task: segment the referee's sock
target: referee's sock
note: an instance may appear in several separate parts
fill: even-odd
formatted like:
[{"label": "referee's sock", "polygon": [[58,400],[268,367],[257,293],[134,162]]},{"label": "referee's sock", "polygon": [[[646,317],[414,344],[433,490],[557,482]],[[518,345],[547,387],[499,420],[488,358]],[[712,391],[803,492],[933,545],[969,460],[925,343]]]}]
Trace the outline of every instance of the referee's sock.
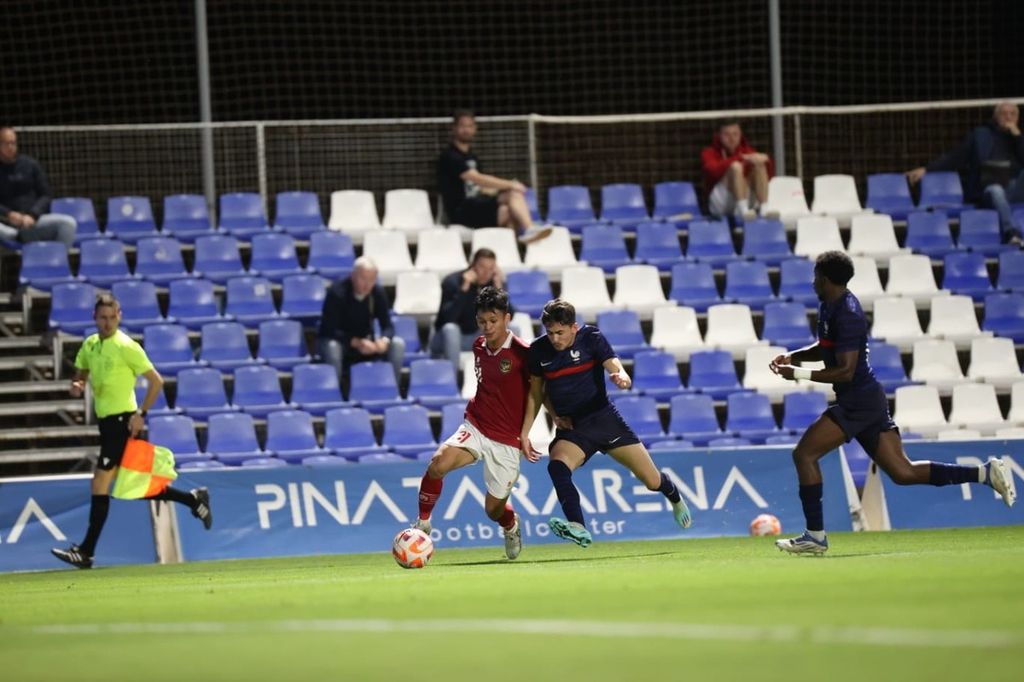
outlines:
[{"label": "referee's sock", "polygon": [[94,556],[95,552],[95,547],[109,512],[110,500],[109,495],[92,495],[89,516],[89,523],[85,538],[80,544],[79,547],[82,553],[90,557]]},{"label": "referee's sock", "polygon": [[929,483],[934,486],[941,486],[970,483],[984,482],[985,467],[959,465],[933,461],[929,463]]},{"label": "referee's sock", "polygon": [[564,514],[568,522],[583,524],[584,520],[578,491],[572,481],[572,473],[565,463],[559,460],[550,460],[548,466],[548,471]]},{"label": "referee's sock", "polygon": [[190,493],[168,486],[164,491],[156,495],[150,497],[145,499],[171,501],[176,502],[187,506],[191,509],[195,509],[198,502],[197,498]]}]

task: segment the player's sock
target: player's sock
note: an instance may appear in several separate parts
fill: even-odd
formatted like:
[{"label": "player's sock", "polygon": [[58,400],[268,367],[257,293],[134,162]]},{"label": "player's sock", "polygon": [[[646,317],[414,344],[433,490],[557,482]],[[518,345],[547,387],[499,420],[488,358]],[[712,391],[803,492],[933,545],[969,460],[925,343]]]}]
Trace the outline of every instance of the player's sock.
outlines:
[{"label": "player's sock", "polygon": [[515,513],[511,503],[506,503],[503,515],[498,522],[500,526],[506,530],[511,530],[515,523]]},{"label": "player's sock", "polygon": [[551,460],[548,465],[548,471],[554,487],[561,507],[568,521],[583,524],[584,520],[578,491],[572,481],[572,473],[564,462],[557,460]]},{"label": "player's sock", "polygon": [[666,474],[662,471],[661,476],[661,483],[658,489],[670,502],[674,504],[679,502],[680,498],[680,494],[676,486]]},{"label": "player's sock", "polygon": [[110,501],[109,495],[92,495],[89,517],[89,524],[85,538],[79,546],[83,553],[91,557],[95,555],[95,548],[109,511]]},{"label": "player's sock", "polygon": [[822,499],[823,489],[823,483],[809,485],[799,485],[799,495],[806,521],[806,530],[824,532]]},{"label": "player's sock", "polygon": [[419,519],[429,519],[442,491],[443,483],[443,478],[434,479],[425,473],[421,480],[419,492]]},{"label": "player's sock", "polygon": [[984,467],[957,465],[940,462],[930,462],[929,473],[929,483],[934,486],[941,486],[966,483],[984,482],[985,472]]},{"label": "player's sock", "polygon": [[806,530],[807,534],[819,542],[823,542],[826,538],[826,534],[824,530],[817,531],[813,530]]},{"label": "player's sock", "polygon": [[190,493],[168,486],[164,491],[147,499],[170,501],[185,505],[191,509],[194,509],[198,501],[196,497]]}]

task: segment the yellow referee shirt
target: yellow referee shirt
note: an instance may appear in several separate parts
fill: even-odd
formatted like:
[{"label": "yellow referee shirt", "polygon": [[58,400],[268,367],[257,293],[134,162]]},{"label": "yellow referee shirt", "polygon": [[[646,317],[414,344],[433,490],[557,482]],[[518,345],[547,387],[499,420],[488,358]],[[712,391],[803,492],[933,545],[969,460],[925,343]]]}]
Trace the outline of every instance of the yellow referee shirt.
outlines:
[{"label": "yellow referee shirt", "polygon": [[134,389],[137,376],[148,372],[153,366],[141,346],[119,329],[115,334],[106,339],[101,339],[98,333],[87,337],[76,356],[75,367],[89,372],[89,379],[93,394],[96,415],[100,418],[135,411],[137,407]]}]

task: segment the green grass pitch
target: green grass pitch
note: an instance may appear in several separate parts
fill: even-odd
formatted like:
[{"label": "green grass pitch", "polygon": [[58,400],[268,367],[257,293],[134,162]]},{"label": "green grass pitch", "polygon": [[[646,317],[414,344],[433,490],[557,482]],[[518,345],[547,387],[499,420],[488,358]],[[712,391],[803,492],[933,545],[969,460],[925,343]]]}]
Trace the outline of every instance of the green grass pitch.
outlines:
[{"label": "green grass pitch", "polygon": [[831,535],[832,551],[826,558],[782,556],[767,537],[598,544],[584,550],[571,545],[526,546],[517,562],[504,561],[500,547],[471,550],[439,549],[426,570],[401,570],[388,554],[343,555],[0,575],[0,679],[21,682],[33,680],[199,680],[481,680],[693,680],[1024,680],[1024,526],[1008,528]]}]

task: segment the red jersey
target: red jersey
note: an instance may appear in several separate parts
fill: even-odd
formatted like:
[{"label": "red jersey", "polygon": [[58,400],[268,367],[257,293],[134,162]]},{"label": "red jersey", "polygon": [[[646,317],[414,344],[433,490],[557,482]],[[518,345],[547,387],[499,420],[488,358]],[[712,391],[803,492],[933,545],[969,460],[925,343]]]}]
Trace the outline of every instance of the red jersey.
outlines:
[{"label": "red jersey", "polygon": [[495,352],[490,351],[483,336],[477,338],[472,347],[477,383],[476,395],[468,402],[465,418],[490,439],[516,448],[520,447],[520,433],[524,417],[530,378],[528,358],[529,346],[511,332],[502,347]]}]

